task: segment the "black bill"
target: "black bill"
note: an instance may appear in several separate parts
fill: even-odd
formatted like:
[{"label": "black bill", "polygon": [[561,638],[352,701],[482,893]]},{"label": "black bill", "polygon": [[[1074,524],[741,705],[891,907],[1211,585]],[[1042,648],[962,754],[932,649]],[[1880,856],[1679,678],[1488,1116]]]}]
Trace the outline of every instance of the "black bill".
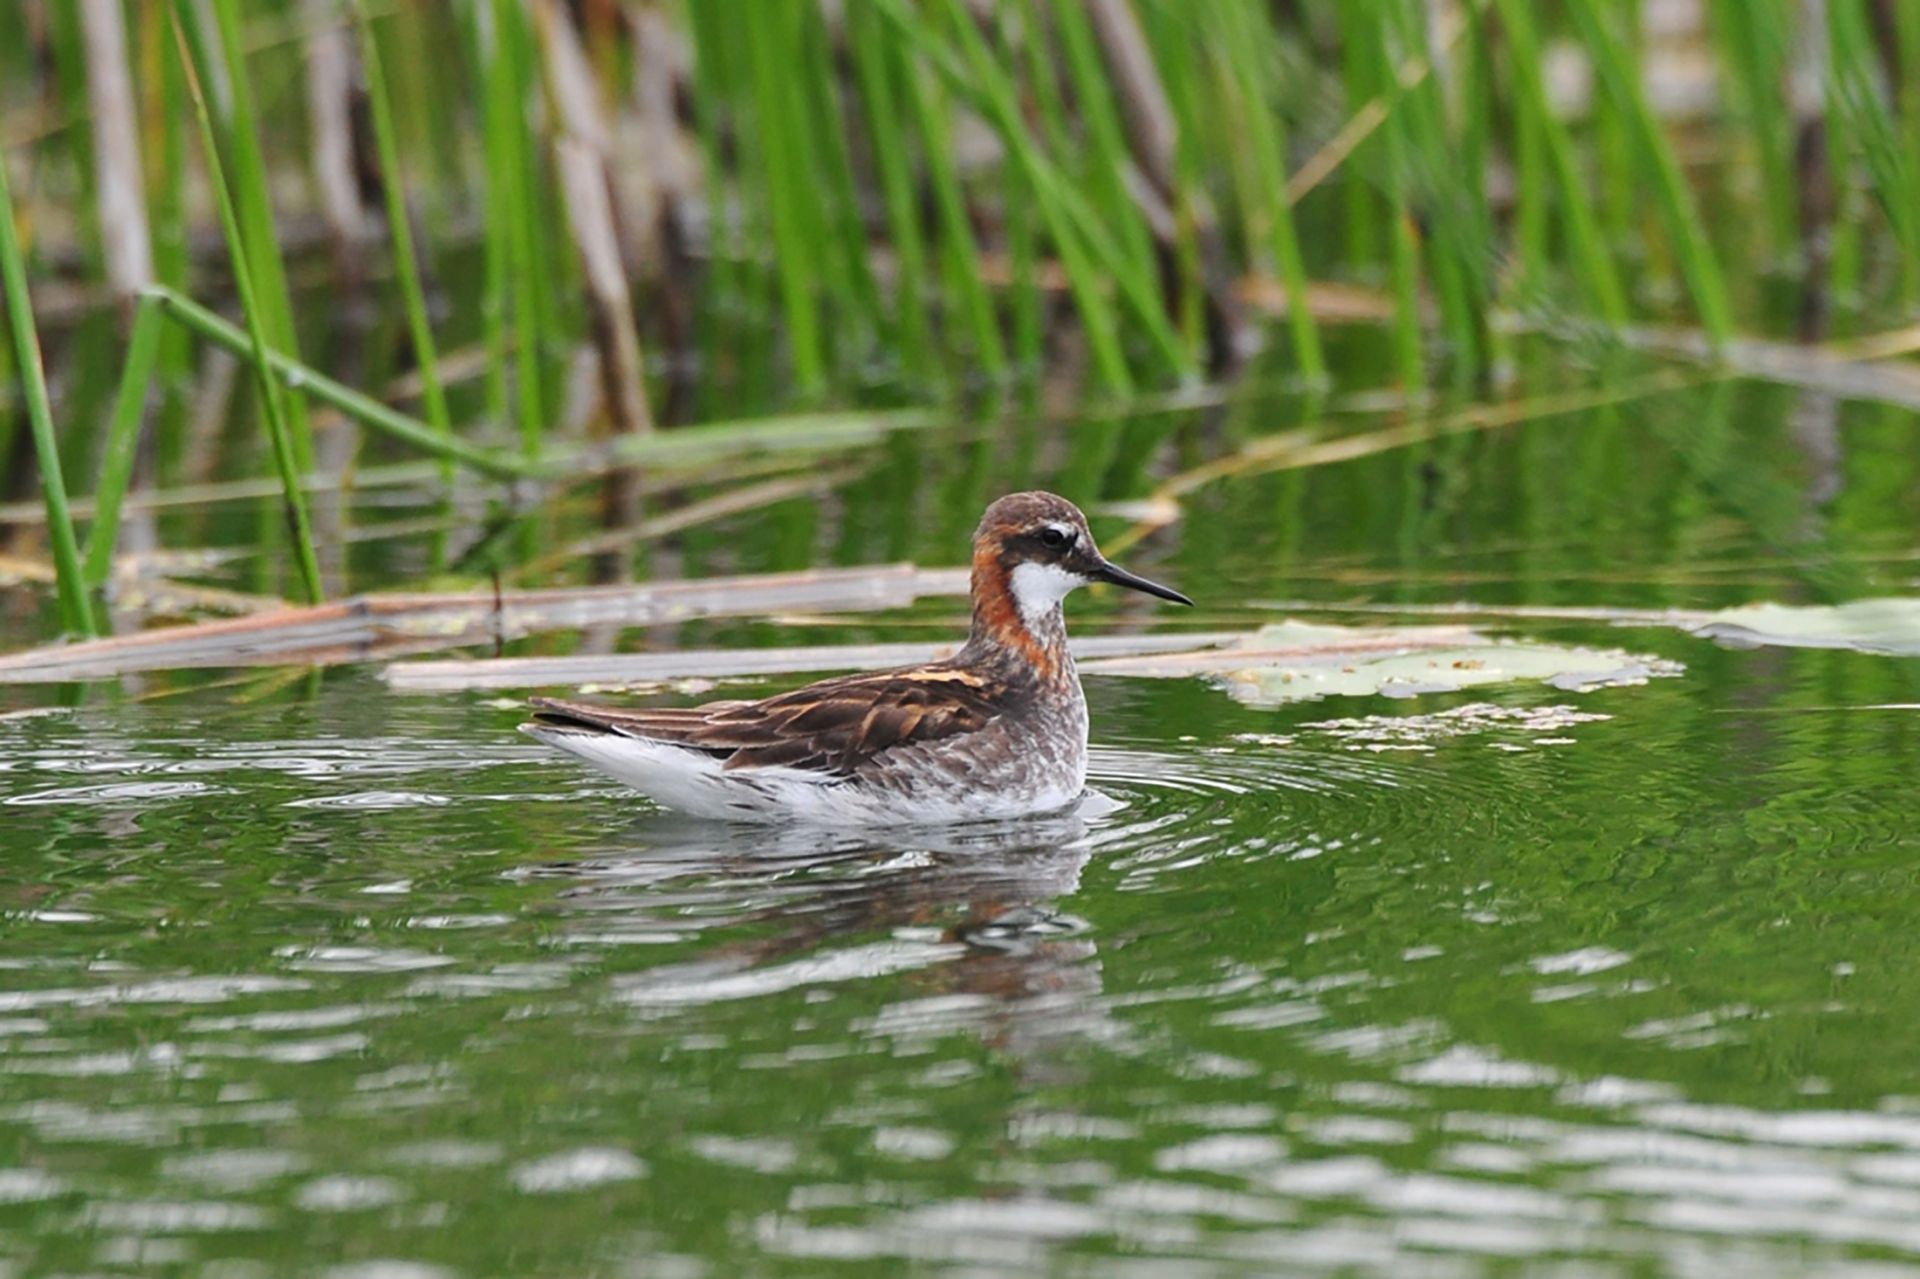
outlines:
[{"label": "black bill", "polygon": [[1180,592],[1137,575],[1103,559],[1093,575],[1096,580],[1110,583],[1183,605],[1192,606],[1193,601]]}]

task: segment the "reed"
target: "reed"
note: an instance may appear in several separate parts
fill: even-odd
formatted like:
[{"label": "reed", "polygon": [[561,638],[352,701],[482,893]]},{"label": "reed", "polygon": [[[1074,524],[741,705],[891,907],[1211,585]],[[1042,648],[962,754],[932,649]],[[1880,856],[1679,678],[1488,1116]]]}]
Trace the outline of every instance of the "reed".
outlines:
[{"label": "reed", "polygon": [[1676,253],[1691,298],[1703,326],[1716,344],[1723,345],[1734,335],[1732,312],[1719,262],[1671,146],[1649,102],[1641,75],[1597,0],[1568,0],[1568,10],[1593,60],[1595,71],[1607,95],[1626,116],[1645,179],[1651,180],[1657,208]]},{"label": "reed", "polygon": [[[1533,139],[1536,157],[1522,174],[1526,185],[1539,184],[1538,189],[1524,189],[1528,203],[1525,215],[1539,224],[1525,231],[1523,240],[1529,275],[1537,286],[1544,283],[1545,217],[1540,197],[1548,188],[1556,191],[1565,222],[1573,266],[1598,314],[1614,327],[1623,327],[1630,319],[1624,291],[1592,213],[1592,200],[1579,170],[1572,141],[1563,123],[1553,115],[1541,71],[1541,56],[1527,0],[1494,0],[1514,55],[1512,63],[1518,89],[1517,99],[1526,134]],[[1542,174],[1538,157],[1543,155],[1549,172]]]},{"label": "reed", "polygon": [[894,302],[902,349],[902,362],[924,382],[934,381],[938,368],[925,306],[926,251],[915,201],[914,179],[906,132],[894,126],[902,107],[877,19],[869,5],[851,5],[847,12],[848,34],[871,153],[883,199],[885,217],[895,257]]},{"label": "reed", "polygon": [[[231,157],[233,202],[262,326],[268,345],[298,358],[300,348],[270,193],[270,176],[259,139],[260,134],[236,0],[209,0],[221,60],[216,63],[201,24],[201,6],[176,0],[172,12],[191,55],[190,80],[197,76],[201,95],[193,110],[209,112],[204,131]],[[311,430],[305,403],[296,388],[284,399],[284,411],[295,465],[302,474],[313,469]]]},{"label": "reed", "polygon": [[533,171],[525,117],[528,68],[531,62],[524,14],[514,0],[493,0],[480,21],[486,176],[490,233],[488,243],[491,302],[501,319],[492,336],[496,357],[504,365],[506,337],[504,319],[510,297],[513,322],[515,408],[523,453],[531,459],[541,452],[546,416],[541,360],[545,330],[539,292],[540,263],[534,219],[537,200],[529,185]]},{"label": "reed", "polygon": [[796,97],[797,82],[791,72],[797,59],[798,27],[803,11],[791,0],[768,0],[755,21],[741,24],[750,59],[755,123],[776,253],[775,265],[787,327],[787,345],[797,389],[804,398],[818,398],[827,391],[828,365],[817,278],[820,267],[832,257],[819,242],[815,210],[801,162],[807,153],[806,116]]},{"label": "reed", "polygon": [[[438,433],[450,439],[454,430],[439,372],[437,351],[415,254],[404,177],[385,72],[378,41],[367,16],[364,0],[354,0],[354,12],[359,27],[367,96],[382,175],[391,252],[420,380],[424,418]],[[453,460],[444,458],[444,479],[451,480]]]},{"label": "reed", "polygon": [[890,41],[896,82],[902,87],[924,156],[928,182],[936,205],[944,276],[965,315],[972,342],[972,354],[987,377],[997,383],[1006,379],[1008,364],[998,316],[983,274],[978,247],[952,152],[951,119],[941,85],[923,75],[908,46]]},{"label": "reed", "polygon": [[[1353,0],[860,0],[668,5],[648,13],[686,36],[686,62],[656,57],[621,5],[582,6],[580,58],[543,58],[523,0],[392,7],[346,0],[357,22],[371,127],[358,168],[382,188],[393,277],[375,332],[405,334],[417,367],[417,417],[327,376],[300,352],[297,300],[332,279],[298,244],[309,198],[302,94],[265,68],[307,65],[282,47],[309,34],[284,19],[328,10],[279,0],[180,0],[125,9],[153,265],[129,344],[103,376],[98,335],[66,342],[68,311],[34,317],[48,344],[65,456],[99,459],[79,583],[105,582],[151,399],[157,480],[180,481],[195,349],[231,351],[253,372],[279,491],[292,504],[313,478],[310,414],[335,410],[438,472],[507,480],[573,475],[603,408],[576,348],[611,318],[632,322],[632,375],[659,378],[662,422],[688,423],[798,406],[828,414],[871,397],[950,417],[981,390],[1053,405],[1092,393],[1107,407],[1191,383],[1249,350],[1250,313],[1268,311],[1283,367],[1316,388],[1357,391],[1384,377],[1419,405],[1435,380],[1493,382],[1511,368],[1521,328],[1627,345],[1647,329],[1691,322],[1732,361],[1741,339],[1778,334],[1792,308],[1760,304],[1802,281],[1818,288],[1842,328],[1920,298],[1920,4],[1910,0],[1706,0],[1702,37],[1725,93],[1704,119],[1666,119],[1636,2]],[[91,149],[84,10],[72,3],[0,8],[0,132],[33,150],[21,221],[45,247],[30,265],[111,296]],[[629,101],[648,75],[689,106],[686,146],[700,161],[652,203]],[[1075,440],[1074,475],[1088,486],[1142,484],[1141,460]],[[236,280],[238,324],[189,299],[211,296],[204,244],[225,242]],[[604,184],[608,197],[588,280],[562,234]],[[1585,60],[1595,91],[1585,117],[1568,107],[1548,54]],[[1349,348],[1328,305],[1359,290],[1380,340]],[[185,170],[195,128],[214,178],[218,242],[192,221],[209,204]],[[52,465],[27,392],[27,413],[0,418],[0,446],[18,421]],[[981,485],[994,449],[976,442],[954,467]],[[678,445],[620,441],[599,455],[633,462]],[[813,437],[791,417],[769,421],[753,443]],[[303,591],[312,533],[287,509]],[[598,97],[591,129],[564,110],[583,86]],[[472,388],[439,342],[472,344]],[[33,362],[12,352],[0,380],[28,385]],[[451,305],[436,323],[422,276],[432,276]],[[1825,138],[1829,154],[1796,153],[1796,137]],[[600,165],[566,165],[583,136]],[[202,414],[195,440],[218,436],[218,414]]]},{"label": "reed", "polygon": [[70,514],[36,326],[28,289],[26,266],[15,229],[14,211],[4,151],[0,151],[0,276],[17,371],[21,384],[40,477],[63,629],[86,638],[97,633]]},{"label": "reed", "polygon": [[[201,134],[204,160],[233,269],[234,283],[247,324],[247,359],[255,375],[274,463],[281,479],[283,511],[291,538],[301,593],[307,602],[320,602],[324,593],[300,476],[308,468],[302,466],[279,385],[271,374],[268,358],[270,344],[256,286],[255,269],[239,214],[226,180],[221,150],[196,62],[204,60],[191,49],[184,13],[193,8],[183,0],[174,0],[175,28],[186,75],[186,87]],[[269,238],[265,247],[277,264],[277,242]]]},{"label": "reed", "polygon": [[1285,194],[1287,152],[1280,117],[1265,99],[1259,56],[1264,19],[1238,0],[1212,7],[1218,21],[1217,38],[1231,63],[1230,79],[1241,100],[1236,104],[1247,123],[1249,150],[1253,158],[1258,193],[1250,210],[1257,218],[1287,296],[1287,314],[1291,341],[1303,375],[1310,383],[1325,384],[1330,380],[1318,328],[1307,303],[1307,272],[1290,203]]},{"label": "reed", "polygon": [[88,585],[98,590],[108,577],[116,544],[121,503],[133,471],[141,424],[159,352],[164,317],[157,299],[145,294],[137,303],[124,366],[110,421],[84,554],[84,575]]},{"label": "reed", "polygon": [[1864,165],[1872,179],[1868,186],[1891,227],[1902,251],[1903,293],[1911,298],[1916,284],[1916,267],[1920,267],[1920,173],[1913,165],[1912,138],[1902,139],[1898,105],[1881,91],[1883,76],[1877,49],[1861,5],[1852,0],[1828,0],[1827,12],[1829,69],[1827,87],[1828,113],[1845,121],[1847,132],[1857,142]]},{"label": "reed", "polygon": [[[280,386],[299,386],[319,402],[345,414],[361,425],[438,459],[454,462],[494,479],[530,478],[543,472],[537,460],[476,446],[456,437],[447,437],[426,423],[402,413],[277,351],[265,351],[262,365]],[[252,332],[232,325],[204,307],[171,289],[159,285],[147,292],[165,313],[199,339],[249,361],[254,355]]]},{"label": "reed", "polygon": [[1731,110],[1753,150],[1764,206],[1763,224],[1776,254],[1794,247],[1799,235],[1792,129],[1781,125],[1790,118],[1787,87],[1791,41],[1790,0],[1711,0],[1709,9],[1720,64],[1726,68]]}]

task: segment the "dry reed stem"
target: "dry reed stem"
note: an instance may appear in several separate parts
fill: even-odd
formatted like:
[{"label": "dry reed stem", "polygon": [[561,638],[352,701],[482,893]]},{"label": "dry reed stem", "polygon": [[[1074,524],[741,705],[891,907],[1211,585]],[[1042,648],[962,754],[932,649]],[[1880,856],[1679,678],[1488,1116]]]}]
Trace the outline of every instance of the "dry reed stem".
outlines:
[{"label": "dry reed stem", "polygon": [[124,304],[153,281],[153,265],[133,85],[127,61],[127,43],[119,0],[80,0],[79,14],[86,48],[88,97],[93,130],[99,227],[108,283]]},{"label": "dry reed stem", "polygon": [[1396,73],[1397,92],[1391,97],[1379,95],[1362,106],[1333,137],[1311,156],[1288,180],[1286,190],[1287,204],[1295,205],[1336,171],[1355,150],[1384,122],[1399,99],[1426,79],[1433,72],[1433,57],[1447,54],[1465,30],[1464,18],[1457,12],[1450,12],[1437,22],[1431,53],[1416,54],[1403,61]]}]

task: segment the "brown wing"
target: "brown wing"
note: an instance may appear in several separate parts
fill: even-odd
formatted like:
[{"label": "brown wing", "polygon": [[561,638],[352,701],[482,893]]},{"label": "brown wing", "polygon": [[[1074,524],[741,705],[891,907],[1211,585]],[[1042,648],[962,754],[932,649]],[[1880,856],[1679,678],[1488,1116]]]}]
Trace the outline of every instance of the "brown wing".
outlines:
[{"label": "brown wing", "polygon": [[780,766],[847,776],[883,752],[896,747],[925,743],[981,729],[999,712],[998,690],[976,673],[936,666],[851,676],[822,682],[757,702],[719,702],[693,708],[622,710],[545,698],[533,699],[541,720],[678,744],[723,758],[727,770]]}]

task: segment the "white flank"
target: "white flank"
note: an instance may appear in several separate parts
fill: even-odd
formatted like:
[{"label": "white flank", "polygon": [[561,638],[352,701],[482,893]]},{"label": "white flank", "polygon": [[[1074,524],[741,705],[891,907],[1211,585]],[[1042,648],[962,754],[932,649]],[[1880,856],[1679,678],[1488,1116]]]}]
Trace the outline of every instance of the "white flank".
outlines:
[{"label": "white flank", "polygon": [[642,738],[538,724],[520,726],[530,736],[573,755],[663,805],[691,815],[720,820],[756,822],[786,821],[863,826],[924,823],[941,824],[1000,819],[1056,810],[1075,800],[1082,786],[1079,778],[1046,779],[1036,786],[983,791],[973,782],[929,774],[927,788],[916,794],[878,792],[816,771],[771,767],[725,771],[723,761],[705,753]]},{"label": "white flank", "polygon": [[1011,590],[1022,618],[1030,627],[1041,621],[1073,590],[1087,583],[1087,579],[1054,565],[1028,562],[1016,565],[1011,574]]}]

